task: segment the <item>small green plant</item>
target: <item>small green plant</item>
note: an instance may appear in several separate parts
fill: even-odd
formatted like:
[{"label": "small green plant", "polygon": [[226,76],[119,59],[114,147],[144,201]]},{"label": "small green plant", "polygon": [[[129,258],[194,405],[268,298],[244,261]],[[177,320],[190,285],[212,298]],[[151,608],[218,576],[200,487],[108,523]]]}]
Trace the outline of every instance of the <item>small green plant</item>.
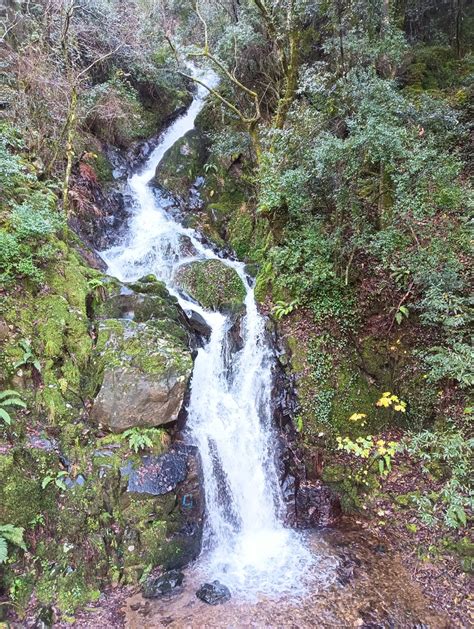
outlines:
[{"label": "small green plant", "polygon": [[49,470],[47,475],[43,479],[41,485],[42,489],[46,489],[51,483],[54,483],[56,487],[64,491],[67,489],[65,482],[65,477],[69,476],[66,471],[62,470],[57,472],[55,471]]},{"label": "small green plant", "polygon": [[7,425],[11,425],[12,421],[12,418],[10,414],[6,409],[9,407],[15,407],[26,408],[26,403],[22,400],[17,392],[13,390],[5,390],[0,392],[0,419]]},{"label": "small green plant", "polygon": [[216,165],[215,164],[211,162],[207,162],[204,166],[204,170],[206,174],[210,173],[216,173],[218,169]]},{"label": "small green plant", "polygon": [[31,347],[30,341],[27,339],[23,339],[18,343],[24,352],[22,358],[13,365],[15,370],[23,366],[32,366],[39,372],[41,372],[41,367],[40,363],[38,359],[34,353]]},{"label": "small green plant", "polygon": [[356,473],[356,479],[364,484],[368,484],[366,477],[374,464],[377,464],[380,476],[387,476],[392,469],[391,462],[398,449],[398,443],[393,441],[386,442],[385,440],[380,439],[376,441],[373,436],[369,435],[365,437],[359,437],[354,441],[347,437],[337,437],[338,449],[343,450],[367,461]]},{"label": "small green plant", "polygon": [[26,550],[26,546],[24,542],[23,536],[24,528],[14,526],[10,524],[3,525],[0,525],[0,564],[5,563],[8,559],[8,543],[24,550]]},{"label": "small green plant", "polygon": [[130,449],[137,453],[138,451],[153,447],[154,443],[154,437],[155,437],[163,432],[152,428],[147,429],[145,428],[134,427],[127,430],[122,434],[122,438],[127,441]]},{"label": "small green plant", "polygon": [[409,317],[409,309],[402,305],[399,308],[395,315],[395,319],[398,325],[401,325],[404,319]]},{"label": "small green plant", "polygon": [[281,320],[285,316],[286,316],[295,310],[299,305],[298,300],[294,300],[288,303],[284,301],[280,300],[276,302],[272,312],[276,319]]},{"label": "small green plant", "polygon": [[103,287],[104,285],[103,278],[95,277],[90,279],[89,279],[87,283],[89,289],[92,290],[98,289]]}]

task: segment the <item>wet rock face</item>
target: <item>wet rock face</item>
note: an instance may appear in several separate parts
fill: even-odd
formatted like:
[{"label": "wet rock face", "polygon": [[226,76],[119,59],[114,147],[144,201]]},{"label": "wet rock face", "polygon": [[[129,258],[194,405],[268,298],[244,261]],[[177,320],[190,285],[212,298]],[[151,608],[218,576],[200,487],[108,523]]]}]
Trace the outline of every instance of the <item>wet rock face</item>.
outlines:
[{"label": "wet rock face", "polygon": [[88,245],[98,250],[102,250],[113,244],[117,240],[121,227],[125,224],[128,213],[123,195],[121,191],[104,186],[98,179],[92,166],[82,161],[73,177],[73,183],[71,191],[72,203],[74,210],[69,219],[70,226],[79,236]]},{"label": "wet rock face", "polygon": [[335,524],[341,513],[341,509],[339,500],[336,494],[328,487],[321,483],[321,481],[315,481],[317,482],[300,484],[296,493],[296,523],[299,528],[314,528],[331,526]]},{"label": "wet rock face", "polygon": [[188,324],[194,331],[205,339],[209,339],[212,330],[203,317],[198,313],[194,311],[190,311],[187,317]]},{"label": "wet rock face", "polygon": [[145,565],[159,566],[165,570],[175,570],[183,567],[198,557],[200,553],[202,540],[205,504],[200,460],[196,447],[176,443],[171,449],[160,456],[143,456],[137,461],[133,458],[120,468],[120,476],[125,484],[125,492],[121,497],[121,506],[122,518],[126,523],[123,535],[123,544],[124,562],[127,573],[141,575]]},{"label": "wet rock face", "polygon": [[182,583],[184,579],[184,574],[177,570],[171,570],[158,577],[149,577],[146,582],[143,588],[143,598],[155,598],[172,593],[174,589],[178,588]]},{"label": "wet rock face", "polygon": [[202,585],[196,593],[197,598],[210,605],[217,605],[225,603],[231,599],[231,594],[229,589],[217,580],[215,580],[211,583],[206,583]]},{"label": "wet rock face", "polygon": [[183,482],[187,475],[187,462],[188,456],[186,452],[173,450],[157,457],[155,456],[143,456],[140,467],[131,471],[129,475],[128,488],[129,492],[143,493],[153,495],[160,495],[165,494],[175,489],[179,483]]}]

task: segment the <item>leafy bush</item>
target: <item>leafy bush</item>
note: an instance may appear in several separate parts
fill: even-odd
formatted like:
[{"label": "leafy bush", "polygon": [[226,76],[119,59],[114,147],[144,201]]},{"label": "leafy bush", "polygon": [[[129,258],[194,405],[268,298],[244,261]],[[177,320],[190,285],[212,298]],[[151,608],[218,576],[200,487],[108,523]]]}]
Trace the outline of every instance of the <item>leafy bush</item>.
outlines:
[{"label": "leafy bush", "polygon": [[424,359],[428,369],[428,379],[432,382],[437,382],[443,379],[448,379],[457,381],[462,388],[468,388],[474,386],[474,352],[471,344],[459,342],[452,342],[448,347],[436,346],[432,348],[430,352],[424,355]]},{"label": "leafy bush", "polygon": [[127,430],[122,433],[121,437],[128,442],[128,447],[136,453],[137,453],[141,450],[152,448],[158,442],[162,443],[165,434],[164,431],[152,428],[145,429],[147,428],[134,427]]},{"label": "leafy bush", "polygon": [[456,528],[467,525],[467,520],[474,507],[474,493],[472,485],[471,466],[474,449],[474,439],[465,437],[460,431],[453,430],[443,431],[430,431],[426,430],[411,437],[405,445],[406,450],[411,456],[420,461],[423,472],[441,474],[444,480],[441,489],[436,495],[415,497],[415,501],[420,510],[420,514],[423,521],[428,524],[433,524],[441,519],[448,528]]},{"label": "leafy bush", "polygon": [[56,207],[57,198],[45,183],[39,182],[37,178],[27,167],[20,156],[13,151],[21,147],[20,141],[15,139],[14,129],[5,126],[6,131],[0,142],[0,184],[7,193],[1,203],[0,228],[0,282],[8,285],[23,276],[39,284],[44,278],[41,268],[42,263],[56,255],[56,248],[51,246],[53,237],[64,227],[64,219]]},{"label": "leafy bush", "polygon": [[313,225],[290,231],[284,244],[274,248],[269,255],[273,268],[273,279],[274,293],[278,295],[289,296],[291,303],[309,306],[317,318],[323,318],[329,316],[341,317],[350,313],[351,305],[350,293],[341,280],[336,274],[333,261],[334,249],[334,240],[323,231],[319,223]]}]

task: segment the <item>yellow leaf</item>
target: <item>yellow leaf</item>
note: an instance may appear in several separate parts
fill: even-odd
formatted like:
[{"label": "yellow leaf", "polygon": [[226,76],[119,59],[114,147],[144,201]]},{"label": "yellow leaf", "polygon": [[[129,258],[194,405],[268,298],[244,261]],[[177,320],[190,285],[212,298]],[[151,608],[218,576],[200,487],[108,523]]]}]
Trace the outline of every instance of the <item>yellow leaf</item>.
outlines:
[{"label": "yellow leaf", "polygon": [[360,413],[354,413],[349,419],[352,421],[357,421],[366,417],[366,414]]}]

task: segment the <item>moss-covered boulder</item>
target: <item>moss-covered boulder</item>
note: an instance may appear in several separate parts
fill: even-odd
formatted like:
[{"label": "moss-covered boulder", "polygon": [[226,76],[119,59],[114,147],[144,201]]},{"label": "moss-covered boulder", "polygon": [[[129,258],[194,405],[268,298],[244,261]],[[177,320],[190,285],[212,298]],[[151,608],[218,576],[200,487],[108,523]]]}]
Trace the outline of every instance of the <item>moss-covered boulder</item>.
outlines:
[{"label": "moss-covered boulder", "polygon": [[95,422],[105,425],[113,431],[119,432],[135,426],[159,426],[176,420],[183,403],[192,369],[192,359],[190,351],[185,343],[173,333],[173,327],[166,331],[166,322],[149,321],[145,323],[139,323],[129,320],[108,319],[100,323],[95,359],[96,369],[101,387],[94,401],[91,417]]},{"label": "moss-covered boulder", "polygon": [[225,312],[240,313],[244,308],[244,302],[246,294],[246,290],[243,282],[236,270],[219,260],[204,260],[191,262],[180,267],[175,275],[175,283],[204,307],[213,310]]}]

